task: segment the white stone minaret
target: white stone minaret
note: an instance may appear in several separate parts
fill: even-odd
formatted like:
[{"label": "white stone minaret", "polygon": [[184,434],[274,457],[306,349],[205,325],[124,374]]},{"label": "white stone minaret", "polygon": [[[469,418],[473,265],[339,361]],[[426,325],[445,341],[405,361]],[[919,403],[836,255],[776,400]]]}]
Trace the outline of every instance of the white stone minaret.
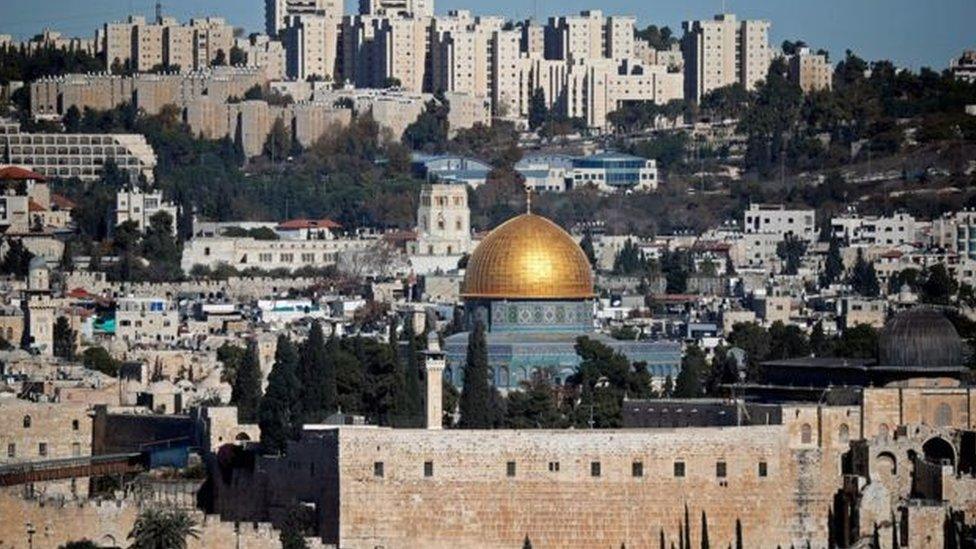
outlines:
[{"label": "white stone minaret", "polygon": [[444,354],[440,347],[439,339],[436,332],[432,331],[428,333],[428,343],[425,355],[426,389],[426,429],[437,430],[442,428],[443,415],[442,394],[443,373],[446,363]]}]

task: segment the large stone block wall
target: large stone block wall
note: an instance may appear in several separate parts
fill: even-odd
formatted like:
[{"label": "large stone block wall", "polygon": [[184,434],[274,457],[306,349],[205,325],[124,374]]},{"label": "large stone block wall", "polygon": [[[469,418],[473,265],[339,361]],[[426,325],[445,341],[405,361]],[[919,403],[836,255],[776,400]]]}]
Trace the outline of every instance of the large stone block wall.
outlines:
[{"label": "large stone block wall", "polygon": [[[515,547],[528,535],[536,547],[642,547],[657,546],[662,529],[668,540],[676,540],[688,505],[693,545],[700,542],[703,511],[712,545],[734,544],[736,521],[741,523],[746,546],[805,545],[808,538],[814,548],[826,545],[829,496],[836,488],[821,482],[823,448],[797,446],[785,426],[637,431],[431,431],[343,428],[319,436],[338,437],[334,455],[322,444],[322,459],[333,464],[338,460],[339,512],[323,513],[322,528],[326,543],[338,543],[343,547]],[[291,470],[310,484],[327,482],[329,466],[316,471]],[[684,462],[685,477],[675,478],[675,461]],[[633,463],[642,462],[643,476],[633,477]],[[717,476],[717,462],[725,462],[727,477]],[[507,462],[515,462],[516,476],[507,476]],[[767,477],[758,475],[759,462],[766,462]],[[433,475],[425,478],[425,462],[431,462]],[[373,468],[382,461],[383,477],[376,476]],[[599,462],[600,476],[592,476],[593,462]],[[558,471],[550,470],[550,463],[558,463]]]},{"label": "large stone block wall", "polygon": [[[0,399],[0,464],[91,455],[92,421],[88,406],[83,404],[49,403],[37,403],[16,399]],[[46,456],[40,455],[40,444],[46,446]],[[10,456],[11,444],[14,456]]]}]

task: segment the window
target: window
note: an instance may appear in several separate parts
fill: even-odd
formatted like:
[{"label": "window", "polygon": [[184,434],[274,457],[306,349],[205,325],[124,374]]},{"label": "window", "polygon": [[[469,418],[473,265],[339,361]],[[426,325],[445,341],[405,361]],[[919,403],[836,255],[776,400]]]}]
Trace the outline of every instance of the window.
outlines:
[{"label": "window", "polygon": [[424,477],[432,477],[433,475],[434,469],[433,462],[431,461],[425,461],[424,464]]},{"label": "window", "polygon": [[593,461],[595,462],[591,462],[590,472],[592,477],[597,477],[601,476],[601,463],[597,461]]},{"label": "window", "polygon": [[643,463],[639,461],[632,462],[632,477],[643,477]]},{"label": "window", "polygon": [[508,477],[516,477],[516,461],[508,461],[506,465],[506,473]]},{"label": "window", "polygon": [[38,452],[39,456],[43,457],[47,456],[48,451],[47,444],[48,443],[41,442],[38,446]]},{"label": "window", "polygon": [[30,428],[32,424],[32,420],[30,416],[28,415],[23,417],[23,428]]},{"label": "window", "polygon": [[80,427],[80,423],[79,420],[75,419],[73,420],[72,421],[72,430],[77,431],[78,431]]},{"label": "window", "polygon": [[7,447],[7,454],[8,458],[12,458],[16,457],[16,444],[14,443],[9,443]]},{"label": "window", "polygon": [[374,462],[373,469],[374,477],[380,478],[384,478],[384,462]]},{"label": "window", "polygon": [[840,443],[845,443],[849,442],[850,436],[850,427],[846,424],[842,424],[839,429],[838,438]]},{"label": "window", "polygon": [[560,462],[557,461],[553,462],[549,462],[548,467],[550,472],[558,472],[559,470],[559,463]]},{"label": "window", "polygon": [[674,477],[680,478],[685,476],[685,463],[682,461],[676,461],[673,466],[674,470]]},{"label": "window", "polygon": [[768,476],[768,467],[767,462],[761,460],[758,464],[758,477],[764,478]]},{"label": "window", "polygon": [[72,456],[75,457],[81,456],[81,446],[79,442],[75,442],[73,443],[72,444]]},{"label": "window", "polygon": [[725,461],[717,461],[716,464],[716,478],[727,478],[727,465]]},{"label": "window", "polygon": [[801,427],[801,443],[808,444],[812,443],[812,427],[808,424],[803,424]]}]

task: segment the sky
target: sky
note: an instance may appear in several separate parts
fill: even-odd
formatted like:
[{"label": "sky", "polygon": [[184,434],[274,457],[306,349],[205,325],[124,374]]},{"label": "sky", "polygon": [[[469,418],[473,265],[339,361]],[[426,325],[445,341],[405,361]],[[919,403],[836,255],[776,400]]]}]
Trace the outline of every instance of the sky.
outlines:
[{"label": "sky", "polygon": [[[942,69],[965,48],[976,48],[976,0],[725,0],[725,9],[743,18],[763,18],[772,21],[771,39],[776,46],[786,39],[802,39],[814,48],[825,48],[831,52],[833,61],[839,60],[849,48],[868,60],[889,59],[899,66],[915,69],[925,66]],[[602,9],[605,14],[635,15],[640,27],[653,24],[670,26],[679,36],[682,20],[709,18],[723,9],[723,0],[434,0],[437,14],[456,9],[465,9],[477,14],[498,15],[513,19],[532,17],[542,20],[551,15],[575,13],[583,9]],[[129,13],[152,15],[155,0],[0,0],[0,33],[26,38],[48,26],[74,36],[92,36],[103,21],[123,18]],[[176,16],[182,20],[194,16],[218,15],[250,31],[263,31],[263,0],[163,0],[164,14]],[[346,0],[346,13],[352,13],[358,7],[354,0]]]}]

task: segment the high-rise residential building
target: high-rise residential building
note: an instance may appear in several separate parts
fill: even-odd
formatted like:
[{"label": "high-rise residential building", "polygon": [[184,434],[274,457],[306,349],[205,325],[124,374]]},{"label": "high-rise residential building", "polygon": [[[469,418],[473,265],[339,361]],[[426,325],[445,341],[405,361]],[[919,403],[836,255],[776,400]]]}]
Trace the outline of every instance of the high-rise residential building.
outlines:
[{"label": "high-rise residential building", "polygon": [[682,44],[685,67],[685,99],[700,101],[702,97],[714,89],[739,83],[751,91],[757,82],[765,78],[772,58],[768,39],[770,23],[764,20],[737,20],[734,14],[719,14],[712,20],[687,21],[683,23],[684,34]]},{"label": "high-rise residential building", "polygon": [[412,16],[420,18],[427,17],[432,17],[434,14],[434,0],[359,0],[359,11],[361,15],[388,16]]},{"label": "high-rise residential building", "polygon": [[833,71],[825,53],[813,53],[809,48],[804,47],[799,49],[795,54],[789,57],[789,79],[796,84],[806,93],[831,89]]},{"label": "high-rise residential building", "polygon": [[285,28],[279,32],[286,54],[286,72],[289,77],[304,81],[311,77],[333,80],[337,75],[337,51],[341,20],[331,15],[315,14],[317,15],[290,15],[286,17]]},{"label": "high-rise residential building", "polygon": [[965,50],[960,57],[953,59],[950,65],[950,70],[956,79],[962,81],[970,83],[976,83],[976,50]]},{"label": "high-rise residential building", "polygon": [[249,67],[257,67],[262,69],[267,80],[282,80],[286,74],[286,58],[284,46],[281,41],[271,39],[268,35],[260,34],[253,34],[248,37],[235,39],[235,47],[243,53],[244,64]]},{"label": "high-rise residential building", "polygon": [[626,16],[617,16],[605,17],[600,10],[583,11],[578,15],[554,17],[550,18],[544,34],[545,46],[545,57],[549,59],[572,60],[608,58],[620,60],[634,56],[634,29],[636,21],[634,17]]},{"label": "high-rise residential building", "polygon": [[268,36],[275,37],[285,28],[287,16],[312,15],[329,15],[340,19],[344,12],[342,0],[265,0],[265,31]]},{"label": "high-rise residential building", "polygon": [[373,19],[375,28],[373,46],[376,52],[373,56],[372,79],[373,87],[386,87],[392,82],[398,82],[400,87],[406,91],[418,93],[423,91],[425,78],[428,37],[430,17],[392,16]]},{"label": "high-rise residential building", "polygon": [[211,17],[191,20],[188,24],[180,25],[175,18],[161,18],[151,23],[141,16],[131,16],[124,22],[106,23],[97,33],[96,39],[99,43],[107,66],[111,68],[117,65],[123,68],[129,68],[137,72],[146,72],[159,67],[178,68],[184,72],[202,69],[222,60],[224,65],[229,63],[230,51],[234,43],[234,30],[224,19]]}]

